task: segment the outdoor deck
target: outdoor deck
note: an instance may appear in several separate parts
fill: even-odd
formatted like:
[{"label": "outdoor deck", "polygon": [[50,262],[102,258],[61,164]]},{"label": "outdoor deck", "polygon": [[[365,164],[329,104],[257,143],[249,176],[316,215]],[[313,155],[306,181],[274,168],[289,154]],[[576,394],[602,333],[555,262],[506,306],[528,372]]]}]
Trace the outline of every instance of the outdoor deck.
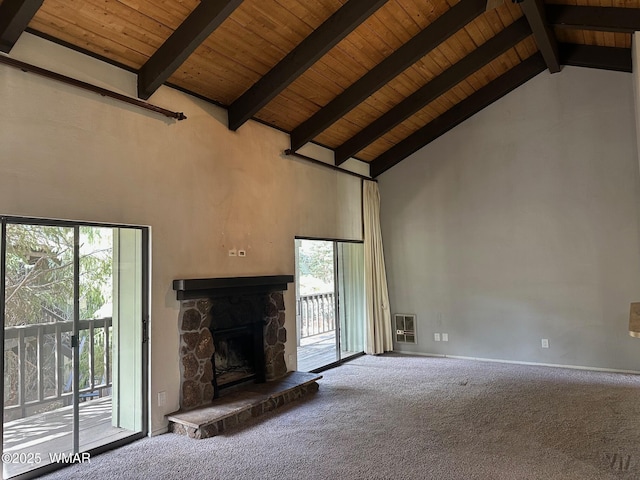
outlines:
[{"label": "outdoor deck", "polygon": [[[72,405],[48,412],[4,423],[4,444],[3,453],[15,455],[19,459],[19,454],[32,454],[26,458],[35,459],[34,455],[39,454],[40,462],[28,464],[14,463],[3,463],[3,478],[9,478],[37,467],[52,463],[49,454],[71,453],[73,449],[73,410]],[[79,403],[79,432],[80,450],[84,451],[130,436],[134,432],[121,428],[113,427],[111,417],[111,396]]]},{"label": "outdoor deck", "polygon": [[337,361],[336,356],[336,349],[335,330],[333,331],[300,339],[300,345],[297,349],[297,371],[307,372],[321,367]]},{"label": "outdoor deck", "polygon": [[[298,360],[297,367],[297,371],[306,372],[328,365],[337,361],[336,354],[336,347],[335,330],[333,331],[324,333],[304,338],[300,340],[300,345],[297,349],[297,356]],[[340,356],[343,359],[360,352],[351,352],[343,351]]]}]

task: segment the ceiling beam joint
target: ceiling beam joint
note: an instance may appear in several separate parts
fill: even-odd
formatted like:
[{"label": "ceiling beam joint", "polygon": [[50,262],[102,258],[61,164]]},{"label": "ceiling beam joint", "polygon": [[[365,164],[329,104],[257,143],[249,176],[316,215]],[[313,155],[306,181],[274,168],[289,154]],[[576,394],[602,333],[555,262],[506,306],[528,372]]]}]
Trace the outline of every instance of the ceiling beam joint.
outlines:
[{"label": "ceiling beam joint", "polygon": [[242,0],[207,0],[201,2],[185,20],[147,61],[138,72],[138,97],[147,100],[184,62],[242,2]]},{"label": "ceiling beam joint", "polygon": [[557,42],[551,27],[547,22],[545,12],[545,6],[543,0],[524,0],[519,4],[529,23],[538,47],[547,65],[547,67],[551,73],[556,73],[560,71],[560,65]]},{"label": "ceiling beam joint", "polygon": [[9,53],[36,13],[43,3],[43,0],[4,0],[0,7],[0,52]]}]

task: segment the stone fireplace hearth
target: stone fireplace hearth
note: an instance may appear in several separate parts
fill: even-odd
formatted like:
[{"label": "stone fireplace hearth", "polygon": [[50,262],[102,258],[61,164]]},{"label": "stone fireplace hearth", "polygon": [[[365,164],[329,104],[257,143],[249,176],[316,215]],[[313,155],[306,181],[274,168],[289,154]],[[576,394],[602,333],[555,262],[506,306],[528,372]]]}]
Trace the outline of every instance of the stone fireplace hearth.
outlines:
[{"label": "stone fireplace hearth", "polygon": [[180,333],[180,371],[181,375],[180,410],[189,410],[212,404],[212,400],[220,395],[220,391],[228,387],[252,380],[258,383],[283,378],[287,372],[284,356],[285,343],[287,338],[283,292],[293,280],[293,276],[248,277],[174,280],[173,287],[180,302],[180,309],[178,326]]}]

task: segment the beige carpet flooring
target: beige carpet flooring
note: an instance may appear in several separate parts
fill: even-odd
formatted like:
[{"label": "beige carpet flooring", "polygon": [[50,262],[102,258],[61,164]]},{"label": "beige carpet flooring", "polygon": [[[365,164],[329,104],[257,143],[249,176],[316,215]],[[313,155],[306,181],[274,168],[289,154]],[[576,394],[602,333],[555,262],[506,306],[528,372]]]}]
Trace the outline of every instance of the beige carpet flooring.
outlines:
[{"label": "beige carpet flooring", "polygon": [[640,376],[450,359],[392,355],[377,357],[365,356],[323,373],[319,392],[308,399],[287,406],[222,436],[200,441],[169,434],[156,436],[92,458],[90,464],[76,465],[51,474],[46,479],[263,479],[369,479],[507,480],[538,479],[640,479]]}]

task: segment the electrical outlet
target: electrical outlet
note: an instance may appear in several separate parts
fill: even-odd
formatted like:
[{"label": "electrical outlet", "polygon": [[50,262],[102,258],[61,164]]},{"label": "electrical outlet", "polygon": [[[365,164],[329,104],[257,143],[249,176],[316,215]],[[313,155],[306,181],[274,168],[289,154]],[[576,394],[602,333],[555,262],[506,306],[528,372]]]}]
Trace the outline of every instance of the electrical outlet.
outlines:
[{"label": "electrical outlet", "polygon": [[162,392],[158,392],[157,397],[158,406],[164,406],[166,403],[166,391],[160,391]]},{"label": "electrical outlet", "polygon": [[434,333],[434,341],[438,342],[442,340],[441,339],[440,333]]},{"label": "electrical outlet", "polygon": [[448,334],[449,333],[442,333],[441,337],[443,342],[447,342],[449,341]]},{"label": "electrical outlet", "polygon": [[244,250],[238,250],[238,252],[237,252],[239,257],[246,257],[246,251]]},{"label": "electrical outlet", "polygon": [[542,339],[541,340],[541,347],[544,348],[549,348],[549,340],[544,338]]},{"label": "electrical outlet", "polygon": [[231,257],[233,257],[237,256],[237,250],[235,249],[231,249],[228,251],[228,255]]}]

